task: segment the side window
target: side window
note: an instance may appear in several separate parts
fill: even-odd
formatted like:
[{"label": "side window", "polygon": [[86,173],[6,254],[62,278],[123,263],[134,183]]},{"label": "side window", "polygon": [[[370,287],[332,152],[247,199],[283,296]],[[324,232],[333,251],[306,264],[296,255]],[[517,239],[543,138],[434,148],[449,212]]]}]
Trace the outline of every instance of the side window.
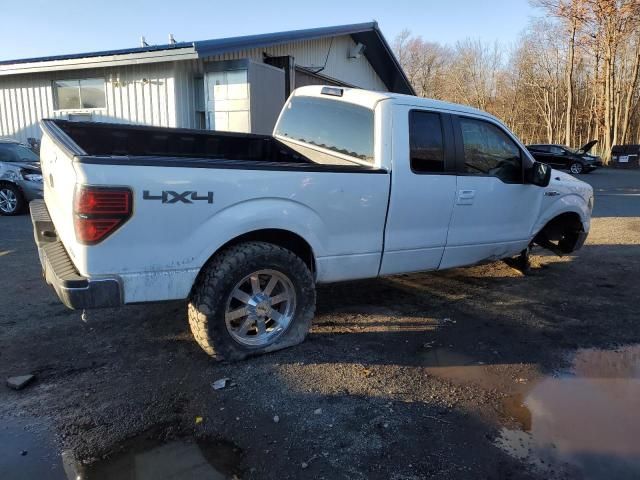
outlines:
[{"label": "side window", "polygon": [[540,145],[534,145],[533,144],[532,149],[538,152],[550,153],[550,150],[548,146]]},{"label": "side window", "polygon": [[18,156],[17,156],[14,148],[14,144],[0,144],[0,162],[13,162],[18,161]]},{"label": "side window", "polygon": [[497,177],[506,183],[522,183],[523,179],[521,153],[517,145],[498,127],[488,122],[469,118],[460,117],[459,121],[463,139],[464,151],[465,172],[469,174],[488,175]]},{"label": "side window", "polygon": [[411,111],[409,118],[410,165],[412,170],[417,173],[444,172],[444,148],[441,118],[439,114],[430,112],[415,111]]},{"label": "side window", "polygon": [[555,155],[560,155],[564,154],[564,150],[561,148],[556,146],[552,146],[550,149],[551,153]]}]

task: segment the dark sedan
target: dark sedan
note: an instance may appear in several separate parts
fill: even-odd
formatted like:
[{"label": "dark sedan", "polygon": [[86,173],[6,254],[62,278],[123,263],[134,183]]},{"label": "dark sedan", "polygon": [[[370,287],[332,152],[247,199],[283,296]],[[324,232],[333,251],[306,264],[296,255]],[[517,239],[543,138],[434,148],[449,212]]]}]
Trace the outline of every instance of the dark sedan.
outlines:
[{"label": "dark sedan", "polygon": [[602,166],[602,161],[600,157],[588,154],[591,149],[597,142],[597,139],[589,142],[579,149],[573,149],[562,145],[550,144],[538,144],[528,145],[527,148],[536,160],[549,165],[557,169],[564,169],[568,170],[573,174],[587,173],[592,171],[597,168]]}]

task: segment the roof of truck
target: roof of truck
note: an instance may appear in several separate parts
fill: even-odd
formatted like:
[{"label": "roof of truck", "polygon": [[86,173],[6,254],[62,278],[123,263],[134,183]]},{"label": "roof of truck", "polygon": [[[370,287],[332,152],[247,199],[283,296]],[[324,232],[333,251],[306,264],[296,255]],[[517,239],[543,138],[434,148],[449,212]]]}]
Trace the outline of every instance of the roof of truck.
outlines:
[{"label": "roof of truck", "polygon": [[310,86],[301,87],[295,90],[295,95],[306,95],[331,98],[331,96],[322,93],[323,88],[328,87],[332,89],[340,89],[343,93],[341,98],[346,101],[368,106],[372,109],[376,103],[383,100],[391,100],[395,103],[399,104],[415,106],[421,108],[470,114],[490,118],[502,122],[494,116],[484,111],[465,105],[427,98],[390,92],[365,90],[354,88],[347,88],[331,86],[314,85]]}]

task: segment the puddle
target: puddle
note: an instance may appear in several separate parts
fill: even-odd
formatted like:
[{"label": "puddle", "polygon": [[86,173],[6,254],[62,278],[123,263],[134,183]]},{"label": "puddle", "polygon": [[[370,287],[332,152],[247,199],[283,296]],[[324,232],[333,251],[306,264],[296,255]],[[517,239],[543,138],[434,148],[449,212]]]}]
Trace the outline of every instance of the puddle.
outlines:
[{"label": "puddle", "polygon": [[503,429],[496,443],[511,455],[528,463],[549,476],[562,473],[587,479],[640,479],[640,344],[616,350],[599,350],[591,349],[579,350],[575,356],[569,373],[555,377],[548,377],[537,383],[525,394],[511,398],[504,404],[506,412],[518,421],[521,427],[513,430]]},{"label": "puddle", "polygon": [[109,479],[144,480],[160,480],[195,479],[220,480],[232,478],[234,474],[238,473],[237,466],[240,462],[241,451],[228,442],[187,439],[182,439],[161,443],[146,436],[141,436],[130,440],[117,447],[119,451],[78,471],[82,480],[105,480]]},{"label": "puddle", "polygon": [[67,478],[64,471],[60,453],[56,448],[51,434],[41,422],[33,419],[15,418],[1,418],[0,423],[0,479],[23,480],[40,479],[48,479],[55,480]]},{"label": "puddle", "polygon": [[420,354],[421,363],[429,374],[457,383],[464,384],[473,383],[487,389],[495,388],[499,388],[502,384],[500,377],[491,371],[488,365],[474,360],[464,355],[447,348],[432,348],[425,351]]}]

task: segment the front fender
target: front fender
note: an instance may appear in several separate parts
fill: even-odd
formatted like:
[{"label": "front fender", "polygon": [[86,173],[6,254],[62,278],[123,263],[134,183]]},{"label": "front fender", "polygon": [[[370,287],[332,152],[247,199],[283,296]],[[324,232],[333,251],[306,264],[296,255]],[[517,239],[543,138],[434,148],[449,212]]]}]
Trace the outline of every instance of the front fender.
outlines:
[{"label": "front fender", "polygon": [[[540,215],[533,229],[532,236],[533,238],[554,218],[565,213],[575,213],[579,216],[585,233],[588,233],[590,228],[591,212],[589,207],[583,196],[577,193],[569,193],[550,202],[544,205]],[[549,199],[554,197],[545,197]]]}]

